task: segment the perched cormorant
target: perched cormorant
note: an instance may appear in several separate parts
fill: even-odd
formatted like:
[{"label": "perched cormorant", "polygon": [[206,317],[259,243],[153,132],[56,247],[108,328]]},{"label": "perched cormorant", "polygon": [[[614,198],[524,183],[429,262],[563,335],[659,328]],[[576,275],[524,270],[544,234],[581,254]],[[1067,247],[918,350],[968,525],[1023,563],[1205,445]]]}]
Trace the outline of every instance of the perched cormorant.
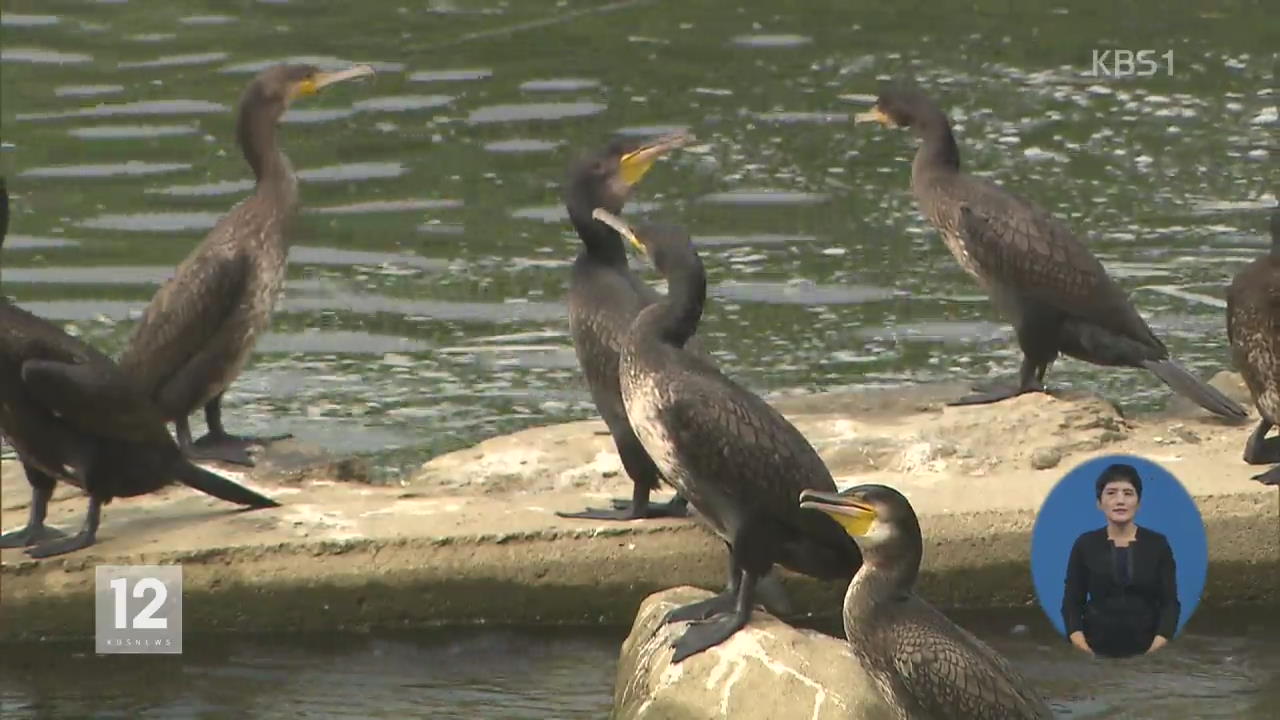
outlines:
[{"label": "perched cormorant", "polygon": [[[1258,425],[1246,444],[1244,459],[1249,464],[1280,463],[1280,437],[1266,438],[1268,431],[1280,422],[1280,206],[1270,212],[1271,249],[1268,255],[1256,259],[1235,275],[1227,294],[1227,331],[1235,364],[1240,370],[1261,417]],[[1280,465],[1253,477],[1267,485],[1280,485]]]},{"label": "perched cormorant", "polygon": [[[260,333],[266,330],[285,279],[289,226],[298,206],[297,182],[292,166],[276,142],[276,123],[292,101],[338,82],[374,73],[364,65],[328,74],[308,65],[276,65],[261,71],[248,86],[238,106],[237,141],[256,178],[255,192],[224,216],[155,295],[132,334],[119,366],[141,384],[169,421],[175,422],[179,444],[188,457],[253,465],[245,448],[253,443],[284,439],[289,435],[266,438],[235,437],[225,433],[221,418],[221,396],[244,367]],[[187,417],[203,405],[209,433],[193,443]]]},{"label": "perched cormorant", "polygon": [[1146,368],[1175,390],[1211,412],[1227,418],[1244,418],[1243,408],[1172,361],[1165,348],[1101,264],[1067,228],[1041,208],[984,179],[961,173],[959,151],[947,119],[935,103],[918,91],[893,90],[880,95],[872,111],[856,115],[855,122],[874,121],[890,127],[910,127],[922,141],[912,164],[911,187],[922,213],[935,226],[958,263],[988,291],[998,309],[1011,319],[1024,357],[1017,387],[1000,387],[962,398],[955,405],[988,403],[1029,392],[1044,392],[1044,373],[1060,353],[1098,365]]},{"label": "perched cormorant", "polygon": [[749,621],[758,581],[776,564],[823,579],[850,579],[862,561],[856,545],[838,525],[820,514],[800,511],[799,494],[803,489],[835,490],[835,483],[821,458],[801,433],[768,403],[722,374],[710,361],[683,348],[700,322],[706,295],[706,274],[685,230],[671,225],[642,225],[633,230],[606,210],[596,210],[595,216],[608,223],[649,257],[668,282],[667,298],[640,311],[623,342],[619,374],[628,420],[659,469],[730,548],[730,586],[718,596],[671,611],[664,622],[694,621],[674,644],[673,663],[725,641]]},{"label": "perched cormorant", "polygon": [[[116,497],[129,497],[152,492],[176,480],[222,500],[257,508],[279,504],[232,481],[195,466],[185,459],[166,428],[164,417],[110,358],[47,322],[0,298],[0,431],[17,452],[33,492],[26,527],[0,535],[0,548],[31,546],[26,553],[37,558],[62,554],[94,544],[102,506]],[[56,480],[66,481],[87,491],[90,506],[82,531],[69,538],[43,524]],[[9,210],[8,194],[0,180],[0,246],[7,229]]]},{"label": "perched cormorant", "polygon": [[623,465],[634,486],[632,500],[614,500],[614,510],[589,508],[579,513],[556,513],[563,517],[608,520],[624,520],[668,516],[678,517],[687,515],[687,502],[678,494],[668,503],[651,503],[648,495],[659,487],[660,472],[632,430],[623,405],[618,374],[620,345],[631,323],[641,309],[660,300],[660,294],[642,281],[628,266],[626,249],[617,231],[591,216],[596,207],[619,213],[630,192],[659,157],[693,139],[681,132],[642,142],[618,139],[599,151],[581,158],[571,165],[563,194],[569,217],[584,246],[573,266],[568,299],[569,322],[575,350],[594,402],[608,428]]},{"label": "perched cormorant", "polygon": [[805,490],[800,496],[800,508],[820,511],[840,524],[861,548],[863,562],[846,593],[843,610],[844,628],[853,652],[902,720],[1013,720],[1052,719],[1051,709],[1002,656],[913,593],[924,549],[918,519],[907,499],[894,489],[881,485],[863,485],[838,493]]}]

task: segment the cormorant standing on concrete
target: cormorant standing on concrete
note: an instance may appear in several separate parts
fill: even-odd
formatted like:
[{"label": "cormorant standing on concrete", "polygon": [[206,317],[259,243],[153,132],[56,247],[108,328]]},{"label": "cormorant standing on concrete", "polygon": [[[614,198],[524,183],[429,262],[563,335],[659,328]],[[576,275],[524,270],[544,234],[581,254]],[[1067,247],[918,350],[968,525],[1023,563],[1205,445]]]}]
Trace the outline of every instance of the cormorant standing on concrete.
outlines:
[{"label": "cormorant standing on concrete", "polygon": [[[247,447],[253,444],[283,439],[290,435],[259,438],[230,436],[222,426],[221,405],[223,394],[243,368],[260,334],[267,328],[285,279],[288,249],[288,227],[298,208],[297,180],[292,166],[276,142],[276,124],[291,102],[338,82],[373,74],[371,67],[363,65],[329,74],[309,65],[275,65],[260,72],[247,88],[239,104],[236,139],[257,180],[254,193],[232,209],[178,267],[173,277],[162,286],[146,309],[119,361],[122,369],[140,383],[168,420],[176,424],[179,445],[190,459],[211,459],[252,466]],[[203,405],[209,433],[193,443],[187,417]]]},{"label": "cormorant standing on concrete", "polygon": [[890,127],[910,127],[922,141],[912,164],[911,187],[922,212],[936,229],[959,264],[987,290],[997,307],[1012,320],[1023,355],[1018,386],[995,389],[968,396],[952,405],[990,403],[1028,392],[1044,392],[1044,373],[1060,353],[1099,365],[1144,368],[1208,411],[1231,420],[1246,417],[1240,406],[1172,361],[1163,343],[1157,338],[1120,288],[1082,242],[1044,210],[989,181],[961,172],[959,151],[946,117],[932,100],[917,91],[893,90],[880,95],[872,111],[856,115],[856,122],[875,121]]}]

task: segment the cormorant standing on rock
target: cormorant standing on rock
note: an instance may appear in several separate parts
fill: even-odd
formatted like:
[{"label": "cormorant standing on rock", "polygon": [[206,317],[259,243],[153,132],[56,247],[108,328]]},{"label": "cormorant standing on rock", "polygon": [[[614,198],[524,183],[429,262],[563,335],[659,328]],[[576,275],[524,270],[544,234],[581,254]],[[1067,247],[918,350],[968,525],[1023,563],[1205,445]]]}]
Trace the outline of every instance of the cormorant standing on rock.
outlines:
[{"label": "cormorant standing on rock", "polygon": [[730,585],[721,595],[671,611],[665,622],[693,621],[674,645],[673,663],[725,641],[749,622],[759,580],[776,564],[821,579],[849,579],[862,561],[855,543],[829,517],[800,511],[799,496],[803,489],[835,491],[835,483],[819,455],[800,432],[768,403],[722,374],[713,364],[684,348],[700,322],[706,295],[706,274],[685,230],[671,225],[643,225],[634,230],[606,210],[594,212],[649,257],[668,282],[667,298],[640,311],[623,342],[619,376],[629,423],[665,478],[679,489],[699,515],[728,544],[730,555]]},{"label": "cormorant standing on rock", "polygon": [[1051,720],[1053,716],[1047,704],[1002,656],[917,596],[913,591],[924,549],[918,520],[908,500],[894,489],[881,485],[863,485],[838,493],[807,490],[801,493],[801,508],[822,513],[838,522],[860,547],[863,561],[846,594],[843,609],[844,627],[853,652],[902,720]]}]

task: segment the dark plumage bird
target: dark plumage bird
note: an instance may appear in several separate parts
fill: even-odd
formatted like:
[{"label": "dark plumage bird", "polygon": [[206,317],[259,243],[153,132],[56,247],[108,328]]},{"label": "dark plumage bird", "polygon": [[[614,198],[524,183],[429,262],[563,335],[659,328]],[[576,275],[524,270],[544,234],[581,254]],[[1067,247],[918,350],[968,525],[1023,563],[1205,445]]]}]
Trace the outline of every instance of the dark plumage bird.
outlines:
[{"label": "dark plumage bird", "polygon": [[[222,500],[252,507],[275,507],[278,503],[225,478],[195,466],[185,459],[166,428],[163,415],[110,358],[47,322],[0,298],[0,430],[17,452],[33,490],[28,522],[25,528],[0,535],[0,548],[31,546],[26,553],[37,558],[67,553],[94,544],[102,506],[117,497],[129,497],[152,492],[176,480]],[[89,509],[82,531],[69,538],[43,524],[57,479],[81,487],[89,496]],[[0,246],[7,228],[9,209],[8,195],[1,184]]]},{"label": "dark plumage bird", "polygon": [[589,508],[579,513],[556,513],[564,517],[609,520],[626,520],[687,514],[687,503],[678,493],[669,503],[650,503],[650,493],[658,489],[661,474],[629,425],[623,403],[618,374],[620,347],[628,328],[640,310],[659,301],[660,296],[628,267],[626,247],[616,230],[591,216],[596,207],[618,214],[632,189],[660,156],[692,139],[682,132],[643,142],[618,140],[599,151],[579,159],[571,165],[563,194],[569,217],[584,246],[573,266],[568,299],[569,320],[574,347],[594,402],[608,428],[625,469],[634,484],[631,501],[615,500],[613,510]]},{"label": "dark plumage bird", "polygon": [[[253,465],[245,449],[253,443],[284,439],[287,435],[265,438],[235,437],[225,432],[221,417],[222,395],[243,369],[259,335],[267,328],[284,283],[288,250],[288,229],[298,207],[297,180],[289,160],[276,144],[276,123],[292,101],[334,83],[373,74],[367,65],[327,74],[309,65],[276,65],[261,72],[247,87],[238,107],[237,140],[257,180],[254,194],[231,209],[178,267],[173,277],[160,288],[146,309],[120,360],[121,368],[137,380],[176,429],[180,446],[189,457]],[[187,417],[203,405],[209,433],[193,443]]]},{"label": "dark plumage bird", "polygon": [[[1235,275],[1227,294],[1227,331],[1235,364],[1241,371],[1261,418],[1244,451],[1244,462],[1251,464],[1280,463],[1280,437],[1266,438],[1267,434],[1274,425],[1280,424],[1280,207],[1272,210],[1270,216],[1271,248],[1267,255],[1256,259]],[[1268,485],[1280,485],[1280,465],[1253,477]]]},{"label": "dark plumage bird", "polygon": [[988,291],[997,307],[1012,320],[1024,357],[1018,385],[974,394],[952,404],[988,403],[1029,392],[1042,392],[1045,372],[1060,353],[1094,364],[1148,369],[1172,388],[1214,414],[1235,419],[1246,416],[1240,406],[1172,361],[1162,341],[1154,334],[1123,292],[1081,241],[1044,210],[989,181],[962,173],[959,152],[947,118],[929,98],[918,92],[894,90],[881,95],[872,111],[856,116],[857,122],[874,121],[890,127],[910,127],[922,141],[912,164],[911,187],[922,212],[938,231],[958,263]]},{"label": "dark plumage bird", "polygon": [[801,509],[819,511],[839,523],[861,548],[863,561],[846,594],[843,609],[844,628],[852,650],[902,720],[1037,720],[1053,718],[1050,708],[1002,656],[917,596],[913,591],[922,558],[923,546],[918,520],[908,500],[894,489],[880,485],[862,485],[840,493],[805,491],[801,494]]},{"label": "dark plumage bird", "polygon": [[721,595],[671,611],[665,622],[694,621],[675,644],[674,663],[726,640],[749,622],[758,582],[775,564],[822,579],[849,579],[862,562],[857,547],[837,524],[819,514],[800,511],[798,496],[803,489],[835,490],[834,481],[818,454],[801,433],[768,403],[722,374],[713,364],[684,348],[700,321],[706,296],[706,274],[685,230],[669,225],[642,225],[633,230],[604,209],[594,213],[648,255],[669,284],[667,298],[640,311],[623,342],[619,377],[629,422],[659,469],[730,549],[730,584]]}]

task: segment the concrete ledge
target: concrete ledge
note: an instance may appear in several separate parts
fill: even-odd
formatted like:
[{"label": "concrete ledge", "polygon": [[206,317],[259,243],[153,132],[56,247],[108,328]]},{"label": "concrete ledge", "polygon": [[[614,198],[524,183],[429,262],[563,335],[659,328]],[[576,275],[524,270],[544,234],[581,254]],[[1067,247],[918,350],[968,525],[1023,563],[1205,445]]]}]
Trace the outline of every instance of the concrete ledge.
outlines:
[{"label": "concrete ledge", "polygon": [[[629,491],[602,423],[582,422],[528,430],[434,459],[399,488],[326,480],[324,472],[255,475],[244,480],[286,503],[280,508],[245,513],[181,487],[143,498],[117,500],[105,509],[99,545],[69,556],[36,561],[15,550],[0,551],[0,640],[92,634],[93,567],[98,564],[180,563],[184,566],[186,627],[189,631],[326,629],[462,623],[630,624],[644,596],[682,584],[718,589],[725,579],[724,546],[690,520],[663,520],[623,524],[559,519],[553,510],[574,510]],[[1126,419],[1097,398],[1026,396],[991,407],[941,408],[937,397],[955,390],[933,388],[773,399],[816,445],[842,485],[879,481],[902,489],[920,514],[927,544],[921,594],[941,607],[1011,607],[1035,602],[1027,563],[1030,531],[1040,503],[1067,468],[1101,453],[1124,452],[1150,457],[1174,471],[1197,499],[1208,530],[1211,567],[1203,607],[1280,604],[1280,491],[1248,480],[1256,471],[1238,459],[1249,429],[1194,415]],[[844,588],[786,576],[795,611],[836,614]],[[17,462],[4,461],[1,522],[7,529],[25,523],[28,488]],[[50,523],[74,531],[86,502],[73,490],[61,489],[51,508]],[[1057,455],[1056,467],[1035,469]]]}]

